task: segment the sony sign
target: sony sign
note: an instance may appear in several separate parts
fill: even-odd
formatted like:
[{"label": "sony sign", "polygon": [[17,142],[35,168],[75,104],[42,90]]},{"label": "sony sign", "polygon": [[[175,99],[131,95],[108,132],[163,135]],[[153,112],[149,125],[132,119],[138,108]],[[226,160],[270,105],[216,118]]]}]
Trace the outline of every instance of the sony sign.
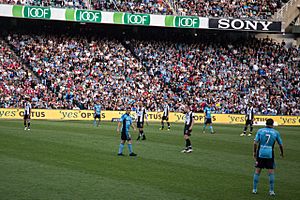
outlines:
[{"label": "sony sign", "polygon": [[253,31],[261,31],[280,32],[281,30],[281,22],[264,21],[258,20],[254,20],[234,19],[229,19],[223,18],[221,19],[210,19],[209,22],[209,28],[225,29],[230,30],[243,30],[248,31],[246,30]]}]

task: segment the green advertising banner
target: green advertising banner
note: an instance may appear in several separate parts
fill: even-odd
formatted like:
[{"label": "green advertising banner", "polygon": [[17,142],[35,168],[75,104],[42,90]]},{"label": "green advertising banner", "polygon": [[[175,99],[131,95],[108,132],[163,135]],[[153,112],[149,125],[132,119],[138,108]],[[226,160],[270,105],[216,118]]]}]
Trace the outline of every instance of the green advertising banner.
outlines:
[{"label": "green advertising banner", "polygon": [[165,26],[181,28],[200,28],[200,19],[199,17],[187,16],[166,16],[165,19]]},{"label": "green advertising banner", "polygon": [[29,6],[25,6],[23,12],[24,14],[22,15],[26,18],[30,18],[43,19],[50,19],[51,17],[51,11],[49,7],[45,7]]},{"label": "green advertising banner", "polygon": [[150,15],[148,14],[137,14],[125,13],[124,16],[124,24],[139,25],[144,25],[149,26],[151,21],[150,19]]}]

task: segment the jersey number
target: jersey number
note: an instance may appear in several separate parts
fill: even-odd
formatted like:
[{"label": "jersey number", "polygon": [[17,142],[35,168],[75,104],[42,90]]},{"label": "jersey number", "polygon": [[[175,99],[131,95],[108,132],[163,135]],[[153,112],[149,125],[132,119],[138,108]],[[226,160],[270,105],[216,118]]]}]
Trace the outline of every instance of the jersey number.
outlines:
[{"label": "jersey number", "polygon": [[266,135],[268,138],[266,142],[267,145],[269,141],[271,136],[270,134],[266,134]]}]

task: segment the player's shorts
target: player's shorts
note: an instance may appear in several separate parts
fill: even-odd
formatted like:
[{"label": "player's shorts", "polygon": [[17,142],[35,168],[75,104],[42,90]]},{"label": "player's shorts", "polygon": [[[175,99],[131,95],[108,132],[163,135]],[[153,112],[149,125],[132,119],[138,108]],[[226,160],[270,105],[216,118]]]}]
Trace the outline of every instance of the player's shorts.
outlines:
[{"label": "player's shorts", "polygon": [[137,122],[137,128],[143,128],[144,126],[144,122]]},{"label": "player's shorts", "polygon": [[251,125],[253,125],[253,121],[251,120],[246,120],[246,126]]},{"label": "player's shorts", "polygon": [[205,118],[205,124],[211,124],[212,123],[212,119],[210,118]]},{"label": "player's shorts", "polygon": [[184,135],[191,136],[191,134],[192,130],[189,130],[190,126],[185,125],[184,130]]},{"label": "player's shorts", "polygon": [[24,116],[24,120],[30,119],[30,115],[26,114]]},{"label": "player's shorts", "polygon": [[126,131],[122,131],[121,134],[121,140],[123,140],[130,141],[131,139],[131,137],[129,133],[127,132],[126,134]]},{"label": "player's shorts", "polygon": [[169,119],[169,117],[168,116],[164,116],[163,115],[162,120],[164,120],[168,121]]},{"label": "player's shorts", "polygon": [[94,118],[96,118],[100,119],[100,114],[94,114]]},{"label": "player's shorts", "polygon": [[265,169],[263,168],[268,169],[275,169],[275,163],[274,158],[269,159],[265,158],[259,158],[258,156],[257,161],[255,165],[256,168]]}]

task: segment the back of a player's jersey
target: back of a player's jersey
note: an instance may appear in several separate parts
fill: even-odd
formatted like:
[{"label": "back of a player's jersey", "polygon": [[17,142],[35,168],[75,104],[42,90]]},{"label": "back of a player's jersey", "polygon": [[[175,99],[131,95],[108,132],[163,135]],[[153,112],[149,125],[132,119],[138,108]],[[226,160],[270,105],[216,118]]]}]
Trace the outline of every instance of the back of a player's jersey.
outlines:
[{"label": "back of a player's jersey", "polygon": [[279,134],[275,129],[271,128],[262,128],[261,130],[260,128],[256,136],[255,141],[259,142],[259,157],[264,158],[272,158],[273,156],[273,149],[276,141],[280,144],[282,144],[282,141]]}]

